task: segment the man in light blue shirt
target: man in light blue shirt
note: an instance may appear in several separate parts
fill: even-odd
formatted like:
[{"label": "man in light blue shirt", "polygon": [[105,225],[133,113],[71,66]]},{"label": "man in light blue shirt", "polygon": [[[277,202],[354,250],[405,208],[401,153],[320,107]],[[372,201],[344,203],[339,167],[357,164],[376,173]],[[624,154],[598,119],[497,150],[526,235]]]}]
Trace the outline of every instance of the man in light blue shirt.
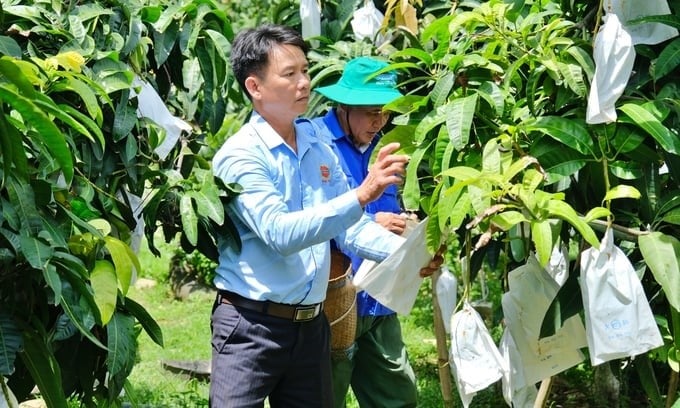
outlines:
[{"label": "man in light blue shirt", "polygon": [[317,128],[310,121],[297,118],[306,110],[310,91],[306,45],[298,33],[286,26],[264,25],[240,33],[234,40],[230,58],[235,77],[252,102],[254,111],[248,123],[226,141],[213,160],[213,173],[226,183],[238,183],[243,190],[229,205],[228,214],[237,226],[242,246],[240,252],[227,245],[226,238],[219,243],[220,255],[215,282],[218,292],[211,319],[213,339],[210,404],[215,407],[262,407],[267,398],[271,407],[332,407],[332,395],[328,323],[322,311],[330,266],[330,240],[334,239],[341,247],[369,259],[381,261],[403,242],[403,238],[388,232],[363,215],[363,208],[382,194],[385,188],[401,182],[408,157],[393,154],[399,144],[387,146],[381,150],[368,178],[351,191],[337,158],[329,147],[317,138]]}]

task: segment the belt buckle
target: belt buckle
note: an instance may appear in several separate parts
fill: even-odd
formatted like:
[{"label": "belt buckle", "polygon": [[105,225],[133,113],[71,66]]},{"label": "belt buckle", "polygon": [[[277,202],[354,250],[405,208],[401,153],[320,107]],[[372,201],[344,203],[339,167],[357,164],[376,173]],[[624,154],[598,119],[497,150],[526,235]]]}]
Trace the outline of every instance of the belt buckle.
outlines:
[{"label": "belt buckle", "polygon": [[318,315],[320,306],[319,304],[312,306],[296,307],[293,321],[296,322],[308,321],[314,319]]}]

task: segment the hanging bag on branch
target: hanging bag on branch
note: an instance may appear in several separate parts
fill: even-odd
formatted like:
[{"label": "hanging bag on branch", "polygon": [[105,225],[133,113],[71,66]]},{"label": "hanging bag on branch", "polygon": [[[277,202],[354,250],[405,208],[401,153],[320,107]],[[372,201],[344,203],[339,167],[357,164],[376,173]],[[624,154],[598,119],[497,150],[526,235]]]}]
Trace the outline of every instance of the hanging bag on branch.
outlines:
[{"label": "hanging bag on branch", "polygon": [[509,291],[502,296],[502,308],[506,325],[516,345],[523,370],[523,375],[512,380],[514,390],[519,390],[559,373],[583,361],[585,357],[579,349],[587,346],[585,329],[579,316],[571,316],[552,336],[540,338],[540,329],[548,309],[559,289],[559,285],[546,269],[542,267],[532,254],[525,264],[508,273]]},{"label": "hanging bag on branch", "polygon": [[580,283],[583,299],[586,322],[586,330],[591,362],[593,366],[615,359],[634,356],[663,345],[663,341],[641,284],[629,259],[614,243],[613,231],[610,227],[606,232],[599,249],[590,247],[581,254],[581,270]]},{"label": "hanging bag on branch", "polygon": [[375,6],[372,0],[365,0],[364,5],[354,12],[351,24],[353,32],[357,41],[362,41],[365,37],[371,41],[375,41],[375,45],[378,47],[385,42],[385,37],[382,35],[377,35],[381,27],[384,17],[384,16]]},{"label": "hanging bag on branch", "polygon": [[451,317],[451,343],[449,360],[452,373],[455,379],[461,400],[465,408],[469,406],[475,394],[503,377],[504,369],[503,359],[491,337],[486,326],[477,311],[471,306],[469,302],[465,301],[462,309]]}]

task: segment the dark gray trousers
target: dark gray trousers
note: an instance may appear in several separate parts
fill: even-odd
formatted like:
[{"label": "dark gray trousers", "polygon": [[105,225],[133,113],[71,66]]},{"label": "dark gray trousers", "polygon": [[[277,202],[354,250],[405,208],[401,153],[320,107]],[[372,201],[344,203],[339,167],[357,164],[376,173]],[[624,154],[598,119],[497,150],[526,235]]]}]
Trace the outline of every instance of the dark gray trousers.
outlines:
[{"label": "dark gray trousers", "polygon": [[309,322],[295,322],[226,304],[215,303],[211,319],[212,339],[212,365],[210,383],[210,406],[214,408],[250,408],[263,407],[266,397],[271,408],[332,408],[332,394],[330,356],[330,329],[324,313]]}]

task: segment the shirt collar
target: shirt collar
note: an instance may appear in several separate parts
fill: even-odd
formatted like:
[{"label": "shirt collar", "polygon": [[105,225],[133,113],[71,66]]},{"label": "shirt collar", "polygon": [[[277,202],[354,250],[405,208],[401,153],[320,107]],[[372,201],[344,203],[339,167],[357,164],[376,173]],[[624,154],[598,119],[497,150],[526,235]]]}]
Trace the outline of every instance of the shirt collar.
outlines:
[{"label": "shirt collar", "polygon": [[[253,110],[250,118],[249,123],[255,130],[267,148],[271,150],[286,144],[283,139],[260,114]],[[298,155],[301,156],[310,148],[311,144],[316,142],[310,120],[303,118],[297,118],[294,123],[296,135],[296,139],[298,150]]]}]

